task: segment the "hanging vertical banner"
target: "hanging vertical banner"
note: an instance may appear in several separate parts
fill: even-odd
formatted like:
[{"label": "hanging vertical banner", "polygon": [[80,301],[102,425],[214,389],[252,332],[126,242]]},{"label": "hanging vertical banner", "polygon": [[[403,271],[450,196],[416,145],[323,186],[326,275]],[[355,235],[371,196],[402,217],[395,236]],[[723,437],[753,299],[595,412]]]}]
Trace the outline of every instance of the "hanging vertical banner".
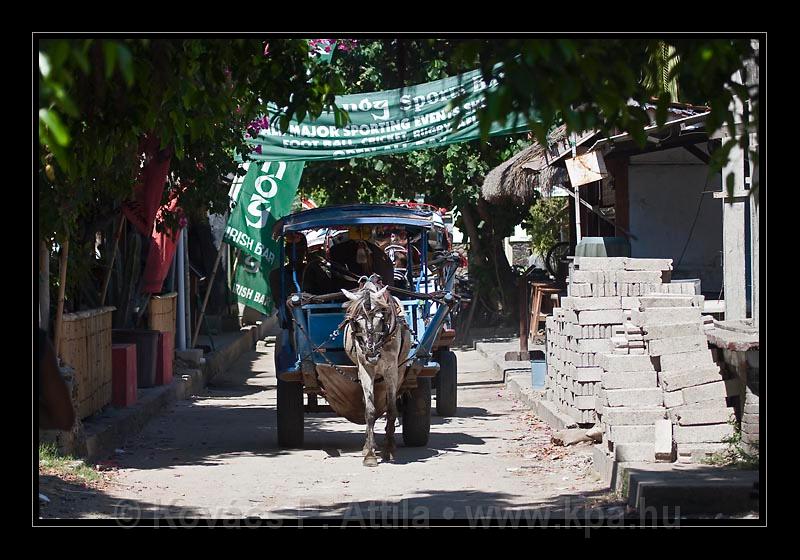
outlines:
[{"label": "hanging vertical banner", "polygon": [[278,219],[290,213],[305,162],[246,162],[242,164],[244,175],[235,179],[229,194],[235,205],[230,214],[223,239],[226,243],[239,248],[245,253],[265,261],[271,268],[277,264],[278,254],[278,246],[271,236],[272,228]]},{"label": "hanging vertical banner", "polygon": [[252,308],[266,315],[272,314],[273,306],[268,280],[269,270],[262,270],[263,262],[249,255],[244,255],[237,267],[236,273],[233,285],[233,290],[239,303]]},{"label": "hanging vertical banner", "polygon": [[239,302],[265,313],[272,308],[268,278],[271,271],[279,266],[279,246],[271,236],[272,228],[276,221],[291,212],[305,162],[243,162],[242,167],[243,175],[235,178],[229,194],[234,204],[227,223],[223,241],[241,250],[243,254],[251,256],[258,266],[250,264],[250,272],[245,271],[246,265],[237,267],[234,290]]}]

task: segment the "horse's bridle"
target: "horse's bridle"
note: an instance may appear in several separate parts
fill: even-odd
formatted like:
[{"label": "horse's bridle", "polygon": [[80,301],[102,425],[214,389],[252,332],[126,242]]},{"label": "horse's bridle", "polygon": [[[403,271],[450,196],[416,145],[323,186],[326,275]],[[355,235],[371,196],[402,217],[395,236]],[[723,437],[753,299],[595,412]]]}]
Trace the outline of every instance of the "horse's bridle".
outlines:
[{"label": "horse's bridle", "polygon": [[[353,335],[354,344],[358,345],[361,352],[369,359],[374,359],[379,355],[382,348],[387,342],[393,338],[398,326],[398,322],[396,317],[392,310],[391,304],[387,307],[386,311],[389,315],[388,320],[383,320],[384,328],[378,333],[374,332],[372,321],[373,316],[371,298],[371,293],[368,289],[365,296],[362,300],[358,302],[358,309],[362,312],[358,313],[349,312],[342,324],[350,324]],[[357,320],[362,317],[365,319],[366,333],[360,333],[357,328]],[[367,347],[366,349],[358,342],[358,334],[366,335],[367,339]],[[378,337],[376,341],[376,334]]]}]

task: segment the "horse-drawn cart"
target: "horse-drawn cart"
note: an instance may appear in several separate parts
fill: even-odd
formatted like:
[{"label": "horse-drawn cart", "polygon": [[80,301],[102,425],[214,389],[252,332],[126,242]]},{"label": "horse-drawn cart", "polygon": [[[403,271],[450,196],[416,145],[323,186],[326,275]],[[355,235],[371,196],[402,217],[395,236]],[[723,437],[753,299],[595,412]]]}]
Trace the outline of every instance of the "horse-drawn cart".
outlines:
[{"label": "horse-drawn cart", "polygon": [[[438,212],[389,204],[373,205],[364,204],[313,209],[286,216],[274,225],[273,237],[282,238],[280,262],[288,262],[271,280],[278,304],[282,328],[276,347],[278,442],[282,447],[299,447],[303,444],[305,411],[330,410],[355,423],[368,425],[368,442],[373,422],[385,412],[402,415],[402,438],[407,446],[426,446],[430,429],[432,386],[436,391],[437,414],[451,417],[457,410],[457,366],[455,354],[448,348],[455,335],[447,320],[457,298],[452,292],[460,257],[452,251],[451,238]],[[364,374],[391,348],[398,348],[395,377],[381,370],[374,376],[374,386],[365,392],[364,383],[373,384]],[[371,396],[374,387],[374,409],[366,408],[365,394]],[[317,405],[318,396],[326,399],[328,406]],[[307,240],[322,240],[320,246],[314,247]],[[401,344],[401,336],[407,336],[408,343]]]}]

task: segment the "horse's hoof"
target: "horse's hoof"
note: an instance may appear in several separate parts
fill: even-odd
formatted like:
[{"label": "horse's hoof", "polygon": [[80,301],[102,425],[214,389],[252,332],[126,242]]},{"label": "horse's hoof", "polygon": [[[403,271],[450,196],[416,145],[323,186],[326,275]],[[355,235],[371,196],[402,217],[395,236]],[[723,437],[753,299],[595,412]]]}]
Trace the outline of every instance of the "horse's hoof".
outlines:
[{"label": "horse's hoof", "polygon": [[378,465],[377,457],[374,455],[369,455],[364,457],[363,461],[363,465],[369,467],[377,467]]},{"label": "horse's hoof", "polygon": [[382,457],[383,461],[388,462],[393,462],[395,458],[395,453],[391,451],[383,451],[382,453]]}]

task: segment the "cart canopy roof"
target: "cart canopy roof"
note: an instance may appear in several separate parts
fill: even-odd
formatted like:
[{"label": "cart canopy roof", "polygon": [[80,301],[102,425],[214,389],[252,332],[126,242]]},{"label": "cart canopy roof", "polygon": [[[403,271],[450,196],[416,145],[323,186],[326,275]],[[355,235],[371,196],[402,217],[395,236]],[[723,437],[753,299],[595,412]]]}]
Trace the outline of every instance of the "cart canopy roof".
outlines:
[{"label": "cart canopy roof", "polygon": [[338,205],[312,209],[294,213],[284,217],[277,222],[273,228],[273,238],[277,238],[288,232],[295,232],[312,229],[331,228],[345,228],[361,225],[394,225],[403,226],[408,229],[430,229],[437,225],[441,226],[441,218],[437,216],[430,210],[408,208],[390,204],[353,204],[349,205]]}]

